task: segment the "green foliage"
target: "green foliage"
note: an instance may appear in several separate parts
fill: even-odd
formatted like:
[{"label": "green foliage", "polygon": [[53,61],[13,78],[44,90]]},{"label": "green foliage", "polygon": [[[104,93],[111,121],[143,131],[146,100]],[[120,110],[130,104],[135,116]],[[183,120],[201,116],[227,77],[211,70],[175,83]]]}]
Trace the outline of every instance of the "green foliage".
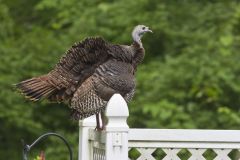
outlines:
[{"label": "green foliage", "polygon": [[[12,84],[31,77],[47,73],[54,65],[67,48],[71,46],[75,41],[79,41],[86,37],[100,35],[110,42],[124,44],[131,44],[130,32],[136,24],[145,24],[153,30],[154,34],[144,36],[143,41],[146,52],[145,62],[139,68],[137,74],[137,92],[130,106],[129,124],[133,127],[174,128],[195,128],[228,129],[240,129],[240,112],[239,108],[240,100],[240,65],[239,61],[240,37],[240,4],[236,1],[217,1],[213,0],[193,1],[141,0],[137,1],[121,0],[117,1],[109,0],[105,1],[71,0],[37,0],[33,1],[23,0],[0,0],[0,74],[0,142],[0,154],[3,159],[20,159],[22,146],[19,139],[24,138],[28,144],[41,134],[50,131],[58,132],[66,137],[73,146],[76,160],[78,141],[78,131],[77,122],[72,122],[69,118],[69,109],[63,104],[50,104],[46,102],[32,103],[27,101],[13,90]],[[54,159],[65,160],[68,156],[67,150],[62,143],[54,139],[43,141],[30,155],[32,159],[38,154],[40,150],[45,150],[46,159]]]},{"label": "green foliage", "polygon": [[39,156],[38,156],[33,160],[41,160]]}]

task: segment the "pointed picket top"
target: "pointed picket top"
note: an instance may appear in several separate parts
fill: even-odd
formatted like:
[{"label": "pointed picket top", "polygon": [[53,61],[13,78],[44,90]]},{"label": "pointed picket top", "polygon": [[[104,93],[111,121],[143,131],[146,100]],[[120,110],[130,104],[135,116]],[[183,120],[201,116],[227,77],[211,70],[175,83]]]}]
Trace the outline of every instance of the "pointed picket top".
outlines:
[{"label": "pointed picket top", "polygon": [[111,131],[116,129],[119,130],[128,130],[129,127],[128,126],[126,121],[129,115],[129,112],[127,104],[123,97],[119,94],[114,94],[109,101],[107,105],[105,114],[108,120],[108,122],[106,128],[107,132],[108,131],[112,130]]},{"label": "pointed picket top", "polygon": [[123,97],[119,94],[114,94],[110,99],[107,105],[106,110],[106,116],[127,116],[128,118],[129,114],[128,107],[126,102]]}]

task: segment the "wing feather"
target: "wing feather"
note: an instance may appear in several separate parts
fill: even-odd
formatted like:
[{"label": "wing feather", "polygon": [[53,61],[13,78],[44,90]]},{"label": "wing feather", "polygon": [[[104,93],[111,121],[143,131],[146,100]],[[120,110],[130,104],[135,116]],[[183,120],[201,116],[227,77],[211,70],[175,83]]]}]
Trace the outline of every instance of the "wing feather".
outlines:
[{"label": "wing feather", "polygon": [[[54,102],[55,100],[60,101],[68,99],[74,92],[81,83],[93,74],[97,66],[98,66],[106,61],[110,55],[108,52],[108,43],[100,37],[87,38],[81,42],[75,43],[66,53],[60,60],[53,70],[48,74],[50,83],[60,91],[55,93],[48,98]],[[67,89],[71,87],[73,89]]]}]

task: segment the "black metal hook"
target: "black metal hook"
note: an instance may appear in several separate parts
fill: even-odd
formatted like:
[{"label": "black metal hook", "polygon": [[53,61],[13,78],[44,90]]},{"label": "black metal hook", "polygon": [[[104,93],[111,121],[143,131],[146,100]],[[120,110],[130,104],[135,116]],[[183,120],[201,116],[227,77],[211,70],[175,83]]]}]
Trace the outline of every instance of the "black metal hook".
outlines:
[{"label": "black metal hook", "polygon": [[73,154],[72,155],[72,150],[69,144],[64,137],[56,133],[46,133],[44,134],[39,137],[30,145],[24,143],[24,140],[22,140],[23,146],[23,160],[28,160],[28,153],[31,149],[34,146],[42,139],[49,136],[55,136],[61,139],[65,144],[68,148],[70,157],[70,160],[72,160]]}]

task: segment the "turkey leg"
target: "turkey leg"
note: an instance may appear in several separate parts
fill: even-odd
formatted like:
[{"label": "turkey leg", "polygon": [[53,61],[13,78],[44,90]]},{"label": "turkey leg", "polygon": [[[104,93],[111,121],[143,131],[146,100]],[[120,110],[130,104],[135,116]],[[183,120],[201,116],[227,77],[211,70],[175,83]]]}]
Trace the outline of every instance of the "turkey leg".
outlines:
[{"label": "turkey leg", "polygon": [[96,126],[95,130],[99,131],[100,130],[101,130],[100,124],[99,113],[97,113],[96,116]]},{"label": "turkey leg", "polygon": [[101,129],[104,130],[106,125],[105,119],[106,121],[104,111],[101,111],[101,115],[102,125]]}]

